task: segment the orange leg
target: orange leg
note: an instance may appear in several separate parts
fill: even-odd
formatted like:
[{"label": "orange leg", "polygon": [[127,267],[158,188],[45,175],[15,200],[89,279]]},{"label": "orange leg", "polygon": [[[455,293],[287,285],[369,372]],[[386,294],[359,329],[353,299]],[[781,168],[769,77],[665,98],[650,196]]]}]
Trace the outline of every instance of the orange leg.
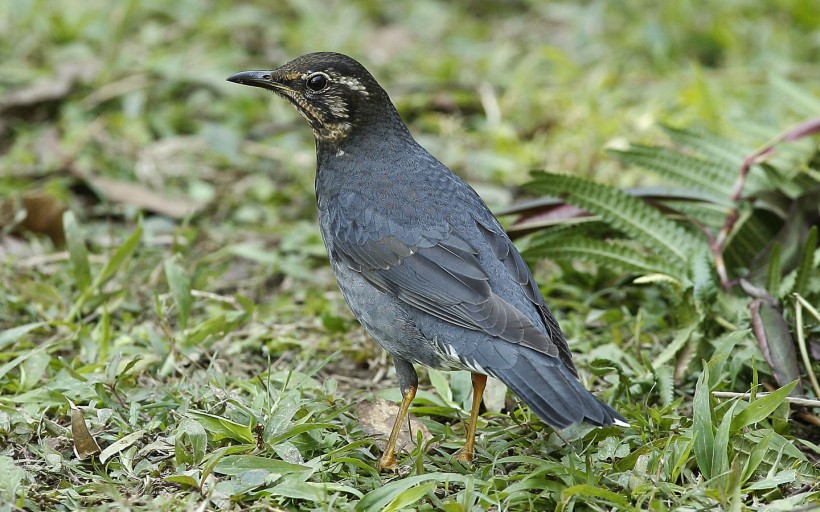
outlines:
[{"label": "orange leg", "polygon": [[417,388],[415,385],[402,390],[402,402],[387,443],[378,464],[378,470],[394,470],[397,466],[397,461],[395,455],[395,447],[404,419],[415,396]]},{"label": "orange leg", "polygon": [[479,410],[487,380],[487,375],[472,373],[473,396],[472,405],[470,418],[467,427],[467,436],[464,446],[459,450],[455,456],[458,461],[468,462],[473,461],[476,426]]}]

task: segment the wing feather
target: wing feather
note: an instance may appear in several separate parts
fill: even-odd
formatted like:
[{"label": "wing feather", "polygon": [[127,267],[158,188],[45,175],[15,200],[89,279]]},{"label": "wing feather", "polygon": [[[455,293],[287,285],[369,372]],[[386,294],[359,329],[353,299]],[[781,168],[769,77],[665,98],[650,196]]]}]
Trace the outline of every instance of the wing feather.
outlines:
[{"label": "wing feather", "polygon": [[548,335],[512,304],[492,291],[488,275],[482,267],[476,249],[452,229],[439,239],[426,239],[413,246],[393,235],[377,239],[363,237],[352,223],[348,229],[337,229],[333,249],[337,259],[361,275],[380,290],[390,293],[408,304],[445,321],[469,329],[483,332],[506,341],[527,346],[552,357],[559,356],[559,349]]}]

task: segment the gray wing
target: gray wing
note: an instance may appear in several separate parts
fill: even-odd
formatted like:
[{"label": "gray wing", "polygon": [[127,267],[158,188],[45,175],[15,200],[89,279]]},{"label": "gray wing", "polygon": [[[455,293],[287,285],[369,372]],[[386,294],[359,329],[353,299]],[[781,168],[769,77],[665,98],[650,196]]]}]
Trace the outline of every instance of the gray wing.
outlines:
[{"label": "gray wing", "polygon": [[[569,354],[566,344],[558,329],[558,344],[549,324],[539,327],[514,306],[491,290],[489,276],[482,267],[476,249],[453,229],[437,231],[435,235],[428,231],[428,236],[409,242],[396,236],[372,237],[373,231],[359,228],[354,221],[343,226],[336,224],[334,232],[333,251],[336,259],[361,275],[377,288],[431,315],[464,328],[483,332],[509,342],[529,347],[548,356],[559,358],[566,364],[564,353]],[[512,263],[504,265],[513,272],[510,277],[531,287],[535,286],[528,269],[505,235],[499,240],[492,237],[492,249],[498,257],[502,255],[503,239],[509,244],[505,258],[513,257]],[[533,290],[529,289],[526,293],[537,306]],[[570,359],[569,368],[575,371]],[[540,300],[540,294],[535,287],[535,292]]]},{"label": "gray wing", "polygon": [[572,361],[572,356],[566,341],[558,323],[545,303],[542,295],[528,267],[520,254],[494,217],[487,211],[487,216],[481,221],[477,221],[478,226],[489,246],[497,258],[504,263],[508,273],[519,285],[527,297],[537,309],[547,331],[549,338],[557,347],[561,360],[574,376],[579,377]]}]

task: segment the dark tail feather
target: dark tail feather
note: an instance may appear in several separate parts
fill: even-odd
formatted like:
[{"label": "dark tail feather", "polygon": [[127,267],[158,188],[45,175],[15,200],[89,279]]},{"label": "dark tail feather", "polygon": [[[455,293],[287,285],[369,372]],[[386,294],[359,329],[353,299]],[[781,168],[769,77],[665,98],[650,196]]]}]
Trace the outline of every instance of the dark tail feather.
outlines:
[{"label": "dark tail feather", "polygon": [[610,406],[603,403],[587,390],[582,385],[560,361],[543,361],[544,356],[533,351],[531,354],[520,354],[517,363],[511,368],[502,372],[495,372],[495,376],[502,381],[517,395],[548,425],[558,428],[562,428],[583,421],[599,426],[605,426],[615,424],[628,425],[627,421]]}]

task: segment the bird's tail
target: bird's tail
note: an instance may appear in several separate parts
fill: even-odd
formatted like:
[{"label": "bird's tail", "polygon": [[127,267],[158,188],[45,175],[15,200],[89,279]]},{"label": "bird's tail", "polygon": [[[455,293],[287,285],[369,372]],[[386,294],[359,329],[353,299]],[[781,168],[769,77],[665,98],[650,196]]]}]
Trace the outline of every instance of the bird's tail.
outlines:
[{"label": "bird's tail", "polygon": [[584,421],[599,426],[617,425],[628,426],[628,422],[610,406],[600,401],[579,382],[563,364],[557,361],[546,360],[544,356],[533,351],[529,354],[520,353],[514,366],[501,372],[494,372],[495,376],[503,382],[517,395],[548,425],[558,428],[562,428]]}]

